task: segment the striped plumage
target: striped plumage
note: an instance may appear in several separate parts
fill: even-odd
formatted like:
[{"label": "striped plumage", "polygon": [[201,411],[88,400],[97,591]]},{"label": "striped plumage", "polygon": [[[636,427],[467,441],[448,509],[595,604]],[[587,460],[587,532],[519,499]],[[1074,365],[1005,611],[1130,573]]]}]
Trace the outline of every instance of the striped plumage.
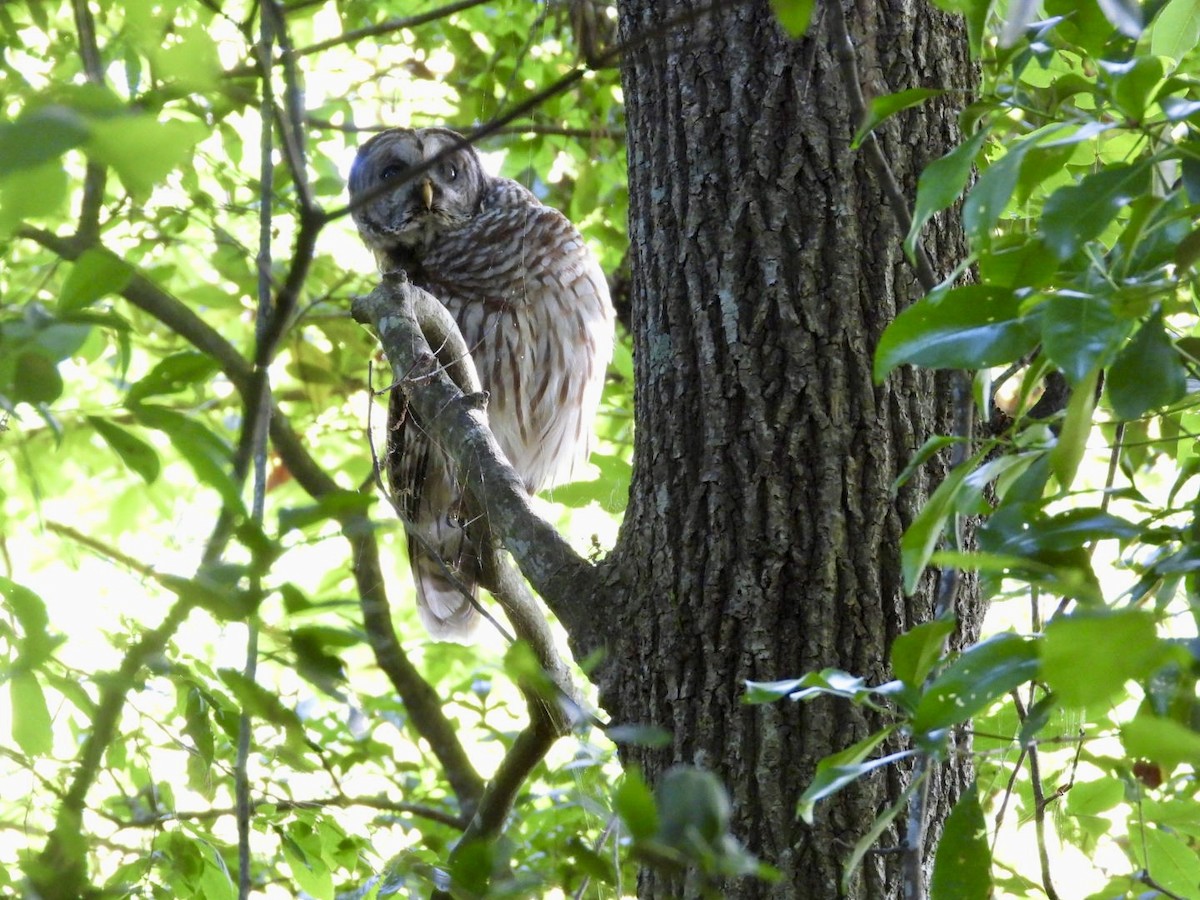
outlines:
[{"label": "striped plumage", "polygon": [[[403,268],[413,282],[440,299],[456,318],[488,396],[487,417],[498,442],[531,493],[565,481],[588,454],[591,429],[612,349],[613,315],[604,274],[569,221],[515,181],[487,175],[474,151],[452,130],[434,129],[393,129],[376,135],[360,147],[349,181],[352,200],[387,180],[404,180],[406,171],[445,152],[437,164],[378,199],[353,209],[358,230],[384,270]],[[431,444],[398,390],[393,390],[389,411],[387,466],[390,484],[411,532],[418,532],[474,595],[481,576],[477,547],[487,532],[458,489],[448,455]],[[422,620],[435,639],[467,640],[479,616],[475,608],[410,534],[409,550]]]}]

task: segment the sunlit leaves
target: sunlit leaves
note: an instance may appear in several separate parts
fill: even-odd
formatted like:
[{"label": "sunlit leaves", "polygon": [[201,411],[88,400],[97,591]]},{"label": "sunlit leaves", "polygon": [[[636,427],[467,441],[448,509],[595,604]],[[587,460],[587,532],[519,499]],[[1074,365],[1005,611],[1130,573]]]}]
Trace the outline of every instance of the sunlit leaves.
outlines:
[{"label": "sunlit leaves", "polygon": [[52,745],[51,718],[43,690],[36,675],[27,671],[19,671],[13,674],[8,682],[12,714],[11,727],[11,739],[27,756],[34,757],[48,754]]},{"label": "sunlit leaves", "polygon": [[182,163],[193,148],[208,132],[202,123],[171,119],[162,122],[148,115],[131,115],[95,121],[92,125],[88,145],[88,150],[100,160],[114,168],[127,188],[134,194],[144,195],[170,172]]},{"label": "sunlit leaves", "polygon": [[73,265],[59,296],[59,311],[63,313],[73,312],[87,306],[107,294],[119,291],[128,283],[132,275],[132,269],[129,264],[109,252],[95,249],[88,249],[82,253]]},{"label": "sunlit leaves", "polygon": [[1083,707],[1106,700],[1118,692],[1128,680],[1148,675],[1165,661],[1164,648],[1158,641],[1154,619],[1147,613],[1135,610],[1113,611],[1096,610],[1056,619],[1048,625],[1041,646],[1041,676],[1060,702],[1069,707]]},{"label": "sunlit leaves", "polygon": [[1179,764],[1200,765],[1200,732],[1172,719],[1145,714],[1141,714],[1122,726],[1121,738],[1127,752],[1131,757],[1151,760],[1159,764],[1169,771]]},{"label": "sunlit leaves", "polygon": [[1188,52],[1194,49],[1200,40],[1200,0],[1169,0],[1156,17],[1151,28],[1150,47],[1153,55],[1170,57],[1177,65]]}]

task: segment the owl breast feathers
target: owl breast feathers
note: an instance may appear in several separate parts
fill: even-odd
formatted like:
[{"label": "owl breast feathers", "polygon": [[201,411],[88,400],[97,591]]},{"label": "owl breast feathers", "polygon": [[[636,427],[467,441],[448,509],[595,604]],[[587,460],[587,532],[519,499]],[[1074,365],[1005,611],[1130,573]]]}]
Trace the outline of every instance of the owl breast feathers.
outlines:
[{"label": "owl breast feathers", "polygon": [[[437,297],[456,318],[488,397],[489,424],[499,444],[530,493],[567,481],[588,455],[592,420],[598,407],[613,340],[613,313],[604,274],[572,224],[518,183],[486,174],[474,150],[449,129],[389,129],[361,145],[348,182],[354,203],[370,192],[373,198],[353,208],[353,221],[383,270],[405,269],[411,281]],[[390,399],[386,465],[391,488],[409,530],[409,550],[421,618],[435,639],[467,640],[480,617],[473,599],[483,573],[479,551],[488,531],[457,482],[454,465],[446,449],[433,444],[398,388]],[[432,160],[437,161],[413,177],[408,172]],[[379,187],[395,181],[394,191]]]}]

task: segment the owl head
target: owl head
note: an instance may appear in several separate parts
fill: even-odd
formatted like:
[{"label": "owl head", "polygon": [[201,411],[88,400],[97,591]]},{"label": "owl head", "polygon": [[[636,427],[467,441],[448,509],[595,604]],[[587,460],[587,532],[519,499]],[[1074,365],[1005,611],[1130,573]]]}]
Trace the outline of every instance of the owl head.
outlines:
[{"label": "owl head", "polygon": [[[442,128],[409,129],[397,128],[376,134],[360,147],[350,174],[349,187],[352,202],[393,182],[396,187],[353,209],[352,216],[365,243],[379,254],[401,249],[418,253],[431,245],[438,236],[463,226],[478,213],[488,178],[475,151],[456,132]],[[432,166],[414,175],[412,171],[436,158]]]}]

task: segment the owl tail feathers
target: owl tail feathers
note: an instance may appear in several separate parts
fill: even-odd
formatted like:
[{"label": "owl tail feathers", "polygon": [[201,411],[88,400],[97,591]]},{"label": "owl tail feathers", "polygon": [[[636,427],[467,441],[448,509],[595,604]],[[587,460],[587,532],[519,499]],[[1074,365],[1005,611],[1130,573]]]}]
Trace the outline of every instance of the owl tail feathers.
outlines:
[{"label": "owl tail feathers", "polygon": [[473,599],[478,595],[477,576],[473,566],[466,565],[457,571],[459,585],[447,578],[441,565],[424,551],[409,544],[414,582],[416,587],[418,614],[433,640],[470,643],[482,617],[475,604],[464,595],[460,585],[468,588]]}]

